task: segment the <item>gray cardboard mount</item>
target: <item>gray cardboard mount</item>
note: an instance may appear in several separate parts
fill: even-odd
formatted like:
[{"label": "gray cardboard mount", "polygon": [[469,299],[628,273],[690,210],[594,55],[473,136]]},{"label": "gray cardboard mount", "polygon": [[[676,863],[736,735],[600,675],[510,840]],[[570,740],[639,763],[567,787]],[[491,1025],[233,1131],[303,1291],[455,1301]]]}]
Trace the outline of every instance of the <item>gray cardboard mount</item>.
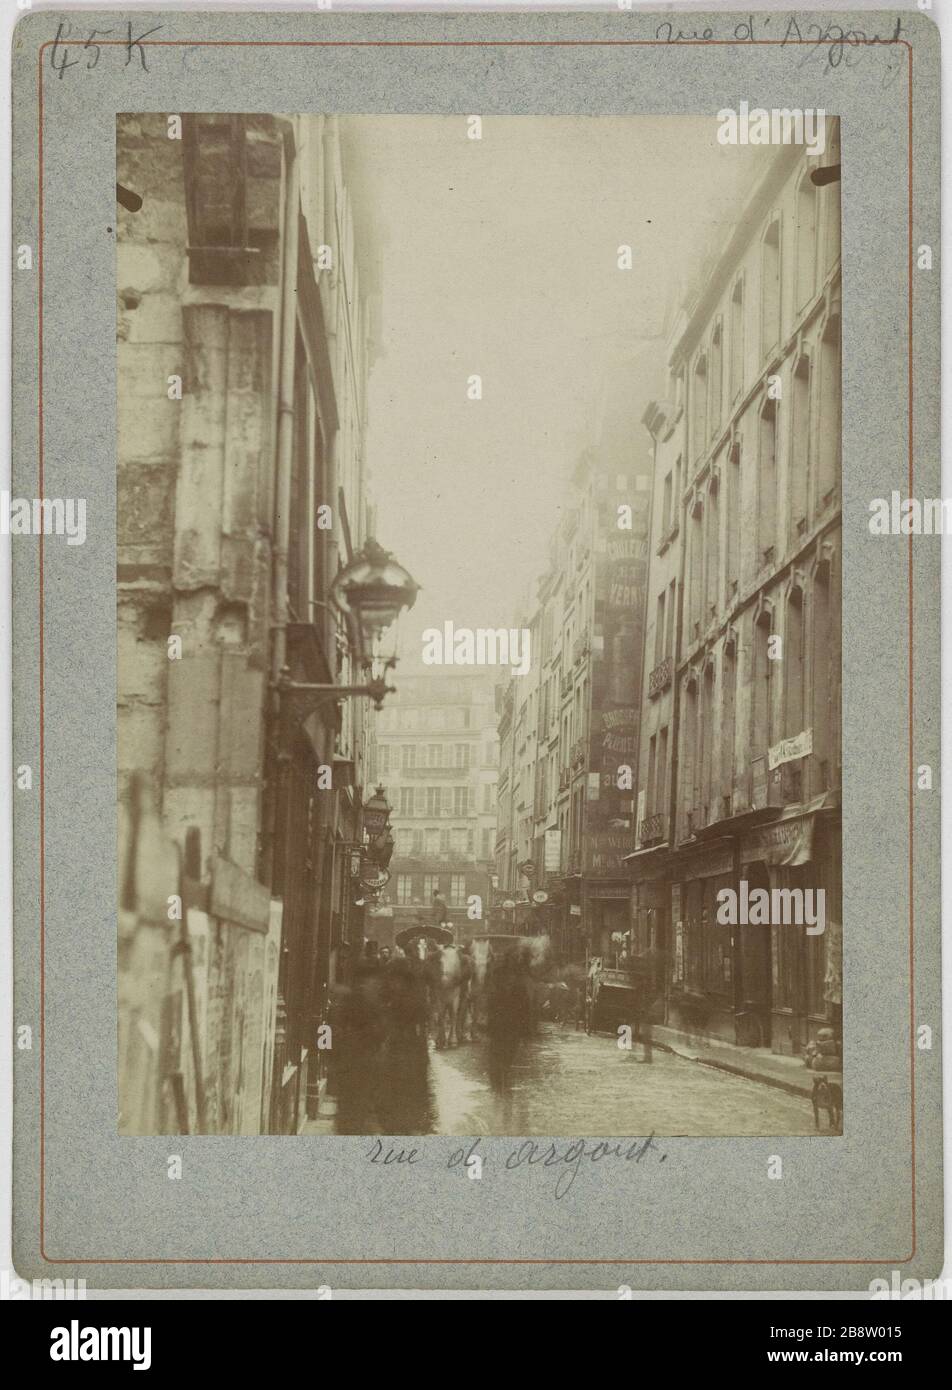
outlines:
[{"label": "gray cardboard mount", "polygon": [[[39,541],[14,539],[14,764],[43,772],[15,796],[15,1025],[33,1028],[33,1049],[15,1051],[14,1258],[21,1277],[85,1278],[90,1287],[605,1289],[864,1289],[874,1277],[937,1277],[942,1246],[939,948],[939,791],[914,790],[911,767],[939,764],[939,540],[870,537],[868,500],[891,493],[939,496],[939,271],[918,268],[918,246],[939,247],[938,34],[929,19],[911,11],[795,14],[804,43],[782,43],[791,15],[606,13],[583,15],[102,12],[27,13],[14,36],[13,243],[34,248],[32,269],[13,269],[13,495],[87,498],[88,541],[77,547],[52,537],[43,548],[41,630]],[[843,181],[844,733],[843,759],[845,1131],[843,1138],[665,1139],[663,1164],[586,1164],[561,1200],[551,1167],[505,1168],[515,1139],[482,1139],[486,1166],[480,1182],[449,1163],[461,1140],[417,1139],[424,1159],[410,1169],[380,1169],[365,1161],[369,1141],[357,1138],[119,1138],[116,1132],[115,375],[114,186],[117,111],[319,111],[345,113],[711,114],[744,98],[764,106],[821,108],[842,118]],[[128,20],[138,34],[156,25],[146,71],[114,47],[58,76],[50,58],[58,27],[124,30]],[[833,26],[888,37],[901,20],[899,45],[854,42],[838,55]],[[184,1179],[170,1183],[166,1163],[172,1149],[184,1157]],[[667,41],[670,23],[710,40]],[[769,1155],[783,1156],[783,1180],[767,1179]],[[933,1028],[932,1049],[916,1048],[918,1026]]]}]

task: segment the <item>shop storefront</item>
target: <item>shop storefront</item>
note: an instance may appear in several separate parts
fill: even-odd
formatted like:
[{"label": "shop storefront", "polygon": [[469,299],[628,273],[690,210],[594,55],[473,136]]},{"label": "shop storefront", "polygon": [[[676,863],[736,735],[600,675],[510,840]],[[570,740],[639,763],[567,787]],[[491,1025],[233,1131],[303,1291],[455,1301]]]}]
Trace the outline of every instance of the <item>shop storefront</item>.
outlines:
[{"label": "shop storefront", "polygon": [[[734,881],[735,853],[733,840],[724,840],[672,855],[667,878],[668,901],[664,908],[669,921],[668,942],[669,981],[668,996],[668,1022],[674,1027],[736,1041],[736,936],[730,927],[717,923],[718,894],[722,888],[730,888]],[[658,893],[656,888],[651,895],[657,901]]]},{"label": "shop storefront", "polygon": [[631,906],[630,883],[625,879],[599,881],[585,881],[584,887],[583,913],[587,931],[589,955],[601,957],[603,961],[608,961],[621,951],[623,943],[619,938],[624,938],[624,944],[628,945],[631,926]]},{"label": "shop storefront", "polygon": [[821,1028],[833,1026],[838,1036],[841,1031],[842,909],[840,814],[838,808],[828,807],[822,797],[816,803],[745,834],[740,841],[740,877],[748,884],[748,893],[759,887],[770,892],[773,907],[770,928],[750,927],[745,930],[769,938],[769,1019],[763,1044],[778,1053],[799,1056]]}]

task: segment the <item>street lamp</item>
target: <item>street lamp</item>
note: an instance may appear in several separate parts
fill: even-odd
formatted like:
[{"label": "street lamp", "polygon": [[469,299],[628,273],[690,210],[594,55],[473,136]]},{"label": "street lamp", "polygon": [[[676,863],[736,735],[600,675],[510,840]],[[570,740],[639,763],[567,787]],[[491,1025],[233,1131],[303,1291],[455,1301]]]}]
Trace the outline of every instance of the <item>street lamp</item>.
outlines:
[{"label": "street lamp", "polygon": [[363,826],[369,840],[364,852],[366,860],[382,873],[387,872],[396,845],[389,823],[392,808],[386,798],[384,786],[379,784],[374,795],[363,808]]},{"label": "street lamp", "polygon": [[349,696],[366,696],[372,699],[377,710],[381,709],[385,695],[396,690],[386,682],[387,673],[396,665],[397,623],[400,613],[414,605],[420,587],[406,569],[374,539],[368,539],[360,551],[338,573],[330,589],[331,606],[342,616],[346,627],[350,654],[367,678],[363,685],[336,685],[292,681],[285,668],[278,685],[284,690],[309,693],[330,700],[339,700]]},{"label": "street lamp", "polygon": [[[330,597],[332,602],[344,615],[353,654],[358,663],[375,678],[381,678],[396,661],[396,625],[401,612],[412,607],[420,588],[404,567],[374,539],[368,539],[359,553],[339,573],[331,586]],[[393,633],[390,642],[383,642],[388,633]]]},{"label": "street lamp", "polygon": [[363,809],[363,821],[365,829],[372,840],[382,836],[387,828],[392,809],[386,798],[384,785],[378,784],[374,795],[366,804]]}]

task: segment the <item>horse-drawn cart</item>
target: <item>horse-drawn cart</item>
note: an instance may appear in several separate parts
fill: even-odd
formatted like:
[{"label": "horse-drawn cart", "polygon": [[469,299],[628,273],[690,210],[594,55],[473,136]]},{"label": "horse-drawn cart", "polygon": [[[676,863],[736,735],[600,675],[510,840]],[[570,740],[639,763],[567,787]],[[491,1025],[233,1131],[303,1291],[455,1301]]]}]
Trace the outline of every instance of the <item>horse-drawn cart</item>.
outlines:
[{"label": "horse-drawn cart", "polygon": [[620,969],[604,967],[597,962],[590,971],[586,996],[586,1032],[615,1032],[620,1025],[625,1024],[634,1028],[641,1012],[645,1008],[647,980],[643,971],[636,968]]}]

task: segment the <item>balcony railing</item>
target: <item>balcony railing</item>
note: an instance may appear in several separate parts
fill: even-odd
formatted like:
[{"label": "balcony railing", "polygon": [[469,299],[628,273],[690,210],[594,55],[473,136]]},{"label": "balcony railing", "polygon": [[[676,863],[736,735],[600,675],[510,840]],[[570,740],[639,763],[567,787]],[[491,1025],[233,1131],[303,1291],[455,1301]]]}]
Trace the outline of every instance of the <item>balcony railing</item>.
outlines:
[{"label": "balcony railing", "polygon": [[655,666],[649,675],[648,688],[649,698],[653,698],[671,685],[673,661],[669,655]]},{"label": "balcony railing", "polygon": [[478,813],[474,806],[470,805],[465,809],[449,806],[409,809],[399,808],[393,812],[395,820],[422,819],[432,820],[443,819],[464,820],[474,818]]},{"label": "balcony railing", "polygon": [[666,828],[666,815],[662,812],[653,814],[641,820],[638,827],[638,841],[641,847],[648,847],[664,840]]},{"label": "balcony railing", "polygon": [[431,766],[401,767],[393,770],[390,776],[398,776],[410,779],[421,779],[431,776],[439,780],[456,778],[457,780],[464,781],[469,777],[471,770],[469,766],[448,765]]}]

